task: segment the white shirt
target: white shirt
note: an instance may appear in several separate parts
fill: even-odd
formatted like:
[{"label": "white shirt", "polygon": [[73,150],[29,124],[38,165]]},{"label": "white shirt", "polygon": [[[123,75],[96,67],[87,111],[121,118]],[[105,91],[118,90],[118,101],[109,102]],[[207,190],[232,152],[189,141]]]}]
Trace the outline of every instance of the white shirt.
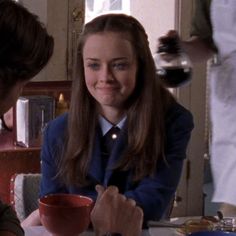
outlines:
[{"label": "white shirt", "polygon": [[[99,119],[99,121],[101,128],[103,136],[111,129],[114,125],[107,120],[102,116],[100,114]],[[119,123],[114,126],[117,127],[121,129],[122,129],[127,118],[127,116],[125,116],[125,117],[121,119]]]}]

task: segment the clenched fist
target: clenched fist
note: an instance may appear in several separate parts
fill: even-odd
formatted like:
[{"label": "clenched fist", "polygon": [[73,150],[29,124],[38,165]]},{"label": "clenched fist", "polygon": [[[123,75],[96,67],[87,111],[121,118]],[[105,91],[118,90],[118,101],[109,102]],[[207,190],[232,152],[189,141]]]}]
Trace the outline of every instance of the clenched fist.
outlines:
[{"label": "clenched fist", "polygon": [[141,235],[142,230],[143,216],[143,212],[141,208],[137,206],[135,201],[131,199],[127,199],[124,195],[120,194],[117,187],[113,186],[110,186],[105,189],[101,186],[97,184],[96,189],[98,193],[98,197],[94,207],[91,213],[91,219],[96,235],[96,236],[100,236],[105,235],[108,233],[119,233],[123,236],[136,236]]}]

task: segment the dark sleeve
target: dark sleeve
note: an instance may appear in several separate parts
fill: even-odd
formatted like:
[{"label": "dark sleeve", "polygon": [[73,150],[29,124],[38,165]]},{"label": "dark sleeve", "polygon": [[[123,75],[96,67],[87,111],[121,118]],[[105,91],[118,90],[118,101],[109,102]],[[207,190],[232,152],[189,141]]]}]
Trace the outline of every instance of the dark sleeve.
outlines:
[{"label": "dark sleeve", "polygon": [[125,195],[130,198],[133,198],[137,203],[143,209],[144,213],[144,222],[147,222],[149,220],[160,220],[165,214],[165,212],[168,207],[170,202],[173,197],[176,190],[181,176],[184,159],[186,158],[186,151],[188,143],[190,139],[191,132],[193,128],[193,118],[190,112],[185,109],[177,104],[171,110],[168,114],[167,121],[167,143],[165,152],[166,160],[159,162],[157,168],[155,176],[151,177],[147,177],[142,180],[139,184],[135,190],[126,192]]},{"label": "dark sleeve", "polygon": [[68,192],[66,188],[56,177],[58,170],[58,161],[60,157],[60,153],[64,144],[64,133],[66,128],[67,120],[67,116],[63,115],[52,121],[48,123],[47,127],[46,127],[44,132],[43,143],[41,151],[41,170],[42,176],[40,186],[40,197],[44,196],[48,194],[59,193],[66,193]]},{"label": "dark sleeve", "polygon": [[198,1],[194,1],[195,5],[194,14],[192,20],[190,35],[193,36],[197,36],[203,40],[207,42],[207,44],[215,50],[216,48],[213,41],[213,31],[211,22],[210,11],[211,0],[196,0]]},{"label": "dark sleeve", "polygon": [[20,227],[20,222],[17,217],[15,213],[11,207],[7,205],[0,202],[0,231],[8,231],[15,234],[17,236],[23,236],[24,234],[24,232],[21,226]]}]

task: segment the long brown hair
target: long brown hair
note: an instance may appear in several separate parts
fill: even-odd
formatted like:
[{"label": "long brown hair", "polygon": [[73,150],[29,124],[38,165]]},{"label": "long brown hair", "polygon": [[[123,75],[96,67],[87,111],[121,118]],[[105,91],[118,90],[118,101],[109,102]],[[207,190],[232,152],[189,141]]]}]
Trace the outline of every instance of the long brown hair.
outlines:
[{"label": "long brown hair", "polygon": [[159,82],[156,76],[153,58],[150,50],[146,33],[142,25],[136,19],[131,16],[120,14],[106,14],[98,17],[86,24],[81,35],[78,47],[77,68],[77,76],[73,81],[71,103],[68,120],[68,135],[59,170],[59,175],[65,183],[82,185],[86,184],[86,176],[90,159],[92,154],[93,144],[96,129],[98,114],[95,104],[95,100],[88,91],[85,83],[83,61],[83,50],[87,37],[93,34],[105,32],[117,32],[127,35],[137,58],[138,66],[135,91],[129,100],[129,105],[127,109],[128,146],[116,167],[117,168],[123,170],[133,169],[133,180],[139,180],[145,176],[153,174],[156,169],[157,163],[160,158],[164,158],[165,134],[165,115],[166,111],[174,99],[171,95]]}]

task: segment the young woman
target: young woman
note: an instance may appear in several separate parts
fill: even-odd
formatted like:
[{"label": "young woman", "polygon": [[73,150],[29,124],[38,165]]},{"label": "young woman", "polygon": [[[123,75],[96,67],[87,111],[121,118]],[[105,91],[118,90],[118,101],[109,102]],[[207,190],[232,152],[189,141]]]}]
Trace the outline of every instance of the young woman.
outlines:
[{"label": "young woman", "polygon": [[[121,14],[110,14],[100,16],[86,24],[80,38],[78,49],[78,70],[77,77],[73,80],[71,103],[69,113],[58,118],[49,124],[45,132],[44,141],[41,157],[42,161],[42,171],[41,196],[48,194],[61,192],[81,194],[96,199],[97,195],[95,188],[97,184],[104,186],[116,186],[121,194],[128,199],[133,199],[137,205],[142,208],[144,215],[144,221],[151,220],[158,220],[163,217],[172,197],[176,190],[180,178],[183,162],[186,156],[186,150],[193,124],[191,113],[177,103],[170,93],[160,84],[155,72],[155,68],[146,33],[141,24],[133,17]],[[107,131],[113,126],[118,127],[120,132],[112,135],[115,141],[110,154],[105,147],[104,141]]]}]

